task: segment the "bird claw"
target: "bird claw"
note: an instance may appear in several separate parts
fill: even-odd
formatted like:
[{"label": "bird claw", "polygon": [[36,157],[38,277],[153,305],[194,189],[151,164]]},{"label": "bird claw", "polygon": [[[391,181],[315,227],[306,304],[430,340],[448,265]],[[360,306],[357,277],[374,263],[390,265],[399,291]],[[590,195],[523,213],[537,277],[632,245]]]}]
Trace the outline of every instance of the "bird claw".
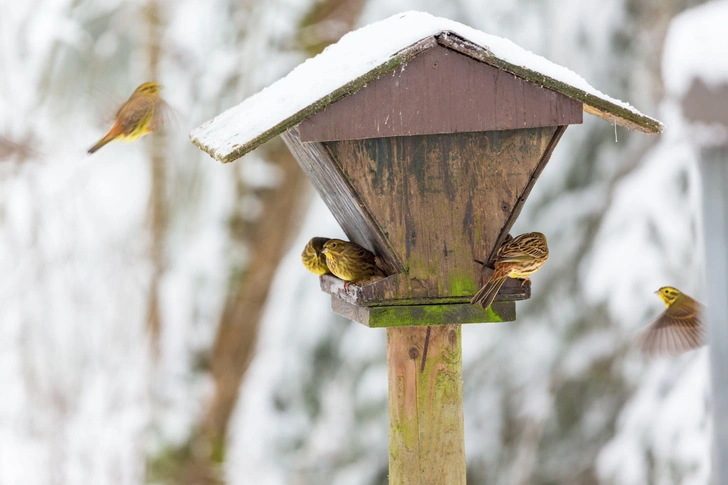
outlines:
[{"label": "bird claw", "polygon": [[521,287],[525,286],[525,285],[527,281],[530,285],[531,281],[530,278],[526,277],[525,278],[521,278],[521,283],[520,285]]}]

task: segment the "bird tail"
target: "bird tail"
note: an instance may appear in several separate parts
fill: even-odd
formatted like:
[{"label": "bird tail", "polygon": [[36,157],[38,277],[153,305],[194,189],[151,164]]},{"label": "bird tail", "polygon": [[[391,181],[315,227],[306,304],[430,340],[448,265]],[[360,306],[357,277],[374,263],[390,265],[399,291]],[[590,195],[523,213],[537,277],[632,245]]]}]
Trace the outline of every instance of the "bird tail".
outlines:
[{"label": "bird tail", "polygon": [[111,131],[108,133],[92,147],[88,150],[88,154],[92,154],[94,153],[107,144],[117,138],[118,134]]},{"label": "bird tail", "polygon": [[491,278],[478,292],[471,300],[471,304],[480,304],[485,309],[490,307],[503,284],[504,284],[508,276],[499,277],[494,274]]}]

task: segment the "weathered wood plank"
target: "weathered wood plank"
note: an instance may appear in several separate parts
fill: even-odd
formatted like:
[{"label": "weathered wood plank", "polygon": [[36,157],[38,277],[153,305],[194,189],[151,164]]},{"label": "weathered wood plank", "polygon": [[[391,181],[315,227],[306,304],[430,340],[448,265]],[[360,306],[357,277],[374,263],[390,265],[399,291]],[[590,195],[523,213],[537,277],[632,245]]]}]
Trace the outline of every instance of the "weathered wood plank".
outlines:
[{"label": "weathered wood plank", "polygon": [[541,173],[544,169],[567,127],[566,125],[557,127],[557,128],[536,167],[532,173],[526,186],[514,206],[514,208],[504,226],[487,260],[487,264],[482,269],[482,285],[487,281],[492,273],[495,258],[497,251],[503,243],[510,229],[519,216],[527,198]]},{"label": "weathered wood plank", "polygon": [[439,327],[404,327],[387,329],[387,358],[389,378],[389,404],[390,436],[389,485],[465,485],[466,475],[462,394],[462,354],[460,325],[448,325]]},{"label": "weathered wood plank", "polygon": [[650,134],[658,134],[662,132],[663,126],[659,121],[650,117],[637,113],[617,104],[613,103],[523,66],[514,65],[493,55],[488,49],[473,43],[451,32],[446,32],[437,36],[438,43],[448,48],[464,54],[544,87],[561,93],[573,99],[584,103],[583,109],[587,112],[624,127]]},{"label": "weathered wood plank", "polygon": [[366,208],[402,265],[406,277],[390,278],[368,288],[364,292],[378,290],[390,299],[471,297],[481,285],[481,265],[474,261],[487,261],[500,235],[509,230],[514,218],[510,218],[511,213],[523,203],[527,187],[534,179],[534,175],[555,133],[556,126],[532,129],[384,138],[325,142],[345,179],[350,181],[353,192]]},{"label": "weathered wood plank", "polygon": [[[396,282],[391,284],[384,280],[377,281],[361,286],[352,284],[345,288],[343,281],[331,275],[324,275],[319,277],[321,290],[353,305],[372,307],[373,306],[402,305],[423,305],[428,304],[439,305],[459,303],[470,303],[471,296],[456,296],[433,298],[400,298],[393,292],[402,285]],[[495,301],[520,301],[529,299],[531,295],[531,282],[527,280],[513,279],[507,279],[497,296]],[[395,275],[388,278],[394,280],[407,277],[407,275]]]},{"label": "weathered wood plank", "polygon": [[374,306],[372,307],[358,306],[332,295],[332,310],[336,313],[366,326],[374,328],[412,326],[439,326],[457,323],[461,324],[478,323],[498,323],[516,320],[515,301],[502,301],[496,302],[487,309],[468,303],[447,304],[397,305]]},{"label": "weathered wood plank", "polygon": [[301,143],[297,127],[293,127],[281,136],[284,141],[346,234],[348,238],[382,257],[382,268],[389,274],[400,273],[403,269],[402,263],[371,215],[343,175],[338,166],[325,146],[319,143]]},{"label": "weathered wood plank", "polygon": [[301,122],[299,127],[302,142],[346,140],[385,137],[517,129],[582,123],[583,116],[582,103],[502,71],[490,65],[441,46],[435,46],[412,59],[407,65],[371,82],[358,91],[357,95],[343,98]]},{"label": "weathered wood plank", "polygon": [[372,69],[365,74],[349,82],[277,124],[267,129],[259,135],[240,144],[221,149],[212,137],[204,135],[210,123],[214,122],[214,118],[194,130],[190,134],[191,141],[199,148],[222,163],[228,163],[237,159],[304,120],[325,107],[342,98],[356,92],[370,82],[405,63],[435,45],[436,41],[434,37],[427,37],[416,43],[403,49],[398,53]]}]

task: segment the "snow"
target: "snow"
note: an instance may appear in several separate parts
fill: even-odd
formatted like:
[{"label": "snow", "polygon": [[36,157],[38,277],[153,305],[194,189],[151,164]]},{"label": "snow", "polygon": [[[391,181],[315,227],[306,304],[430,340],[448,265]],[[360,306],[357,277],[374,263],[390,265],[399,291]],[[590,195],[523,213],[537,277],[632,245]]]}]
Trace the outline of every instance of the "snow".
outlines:
[{"label": "snow", "polygon": [[671,23],[665,41],[665,53],[662,70],[666,88],[672,94],[679,97],[686,94],[696,76],[702,79],[710,86],[728,82],[728,44],[725,37],[725,27],[728,20],[728,1],[723,0],[711,2],[689,10],[676,17]]},{"label": "snow", "polygon": [[[281,176],[257,151],[241,165],[211,165],[183,134],[168,141],[170,219],[165,238],[165,267],[160,289],[163,321],[160,362],[151,370],[145,319],[150,271],[148,244],[149,136],[132,144],[111,144],[91,158],[83,150],[108,127],[97,120],[116,103],[95,104],[94,82],[121,101],[145,74],[138,65],[144,54],[143,2],[83,2],[40,0],[36,2],[5,2],[0,21],[0,135],[20,143],[28,136],[34,152],[27,160],[0,159],[0,288],[0,484],[138,485],[151,482],[146,468],[161,451],[184,442],[196,428],[214,385],[197,363],[209,352],[227,293],[230,265],[246,261],[231,244],[227,221],[238,213],[235,174],[242,173],[249,187],[269,187]],[[630,348],[633,335],[665,307],[651,292],[663,284],[675,284],[699,298],[703,297],[698,214],[699,187],[690,136],[676,104],[661,101],[653,89],[659,34],[679,6],[667,3],[651,18],[628,1],[510,0],[506,2],[406,0],[406,7],[458,18],[573,68],[609,92],[659,111],[668,128],[661,137],[623,136],[615,144],[612,127],[593,117],[566,132],[518,219],[513,233],[540,230],[547,234],[553,255],[533,279],[533,298],[517,304],[518,321],[499,325],[467,325],[463,328],[466,443],[469,483],[552,483],[707,485],[709,481],[710,408],[705,349],[674,360],[644,362]],[[257,351],[240,391],[224,467],[226,484],[369,485],[387,483],[387,425],[385,332],[343,320],[331,312],[330,299],[299,263],[300,247],[313,235],[342,235],[326,206],[314,197],[301,230],[278,269],[260,329]],[[164,95],[191,127],[288,73],[302,59],[291,33],[314,0],[281,0],[275,4],[249,2],[181,0],[161,3],[167,24],[162,46]],[[393,15],[403,4],[386,0],[367,0],[362,25]],[[519,468],[529,446],[535,457],[530,481]],[[623,51],[614,38],[628,39],[630,48]],[[618,172],[634,161],[636,168],[622,177]],[[640,153],[646,139],[654,146]]]},{"label": "snow", "polygon": [[341,87],[383,64],[399,52],[425,38],[449,31],[487,49],[496,57],[515,65],[522,66],[572,86],[606,101],[626,109],[639,116],[644,116],[629,104],[610,97],[589,85],[582,77],[570,70],[522,48],[507,39],[488,34],[455,21],[420,12],[411,11],[395,15],[351,32],[317,56],[302,63],[285,77],[234,107],[224,112],[195,129],[190,136],[204,147],[214,158],[224,158],[237,148],[251,141]]}]

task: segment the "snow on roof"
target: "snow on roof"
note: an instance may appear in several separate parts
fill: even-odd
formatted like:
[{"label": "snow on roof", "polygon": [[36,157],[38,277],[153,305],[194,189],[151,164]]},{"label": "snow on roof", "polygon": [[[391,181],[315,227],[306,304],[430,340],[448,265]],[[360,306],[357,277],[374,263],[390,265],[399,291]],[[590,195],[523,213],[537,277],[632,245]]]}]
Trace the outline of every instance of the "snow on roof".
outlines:
[{"label": "snow on roof", "polygon": [[703,79],[709,86],[728,82],[728,42],[726,42],[725,26],[728,21],[728,1],[716,1],[687,10],[674,18],[670,25],[665,42],[663,65],[663,76],[667,91],[678,96],[683,96],[691,86],[695,78]]},{"label": "snow on roof", "polygon": [[644,115],[627,103],[612,98],[595,89],[576,73],[522,48],[507,39],[487,34],[457,22],[420,12],[406,12],[369,25],[349,33],[315,57],[305,61],[283,78],[237,105],[196,128],[190,135],[194,143],[213,157],[223,162],[233,161],[253,149],[339,99],[354,92],[391,69],[405,63],[415,55],[436,44],[435,36],[452,37],[447,45],[468,55],[477,50],[477,59],[583,102],[585,111],[602,117],[618,124],[649,133],[659,133],[662,129],[660,122]]}]

